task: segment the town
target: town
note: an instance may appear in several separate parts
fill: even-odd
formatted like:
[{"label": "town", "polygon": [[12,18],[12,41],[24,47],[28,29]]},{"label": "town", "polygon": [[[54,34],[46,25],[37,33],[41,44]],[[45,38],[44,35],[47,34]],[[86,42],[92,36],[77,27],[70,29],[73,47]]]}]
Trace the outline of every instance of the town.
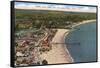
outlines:
[{"label": "town", "polygon": [[26,32],[28,33],[21,32],[20,34],[18,33],[15,34],[16,40],[15,39],[16,49],[16,65],[21,65],[19,64],[24,65],[35,65],[40,64],[45,64],[45,62],[43,63],[44,60],[47,62],[47,60],[45,59],[43,59],[40,57],[41,54],[45,52],[47,52],[52,49],[52,45],[50,45],[52,40],[52,39],[57,31],[56,29],[48,29],[44,27],[41,27],[40,29],[33,32],[33,31],[28,32],[30,31]]}]

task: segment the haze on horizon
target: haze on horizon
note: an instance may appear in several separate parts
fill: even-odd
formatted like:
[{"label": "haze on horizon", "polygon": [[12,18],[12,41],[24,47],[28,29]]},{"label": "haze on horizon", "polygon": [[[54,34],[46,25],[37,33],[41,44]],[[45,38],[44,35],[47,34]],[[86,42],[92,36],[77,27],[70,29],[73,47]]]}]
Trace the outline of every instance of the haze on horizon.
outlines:
[{"label": "haze on horizon", "polygon": [[62,11],[66,11],[79,12],[85,12],[96,13],[96,7],[94,6],[82,6],[70,5],[66,5],[68,4],[64,5],[52,4],[48,4],[36,3],[22,2],[15,2],[15,7],[13,8],[18,9],[28,9],[41,10],[51,10]]}]

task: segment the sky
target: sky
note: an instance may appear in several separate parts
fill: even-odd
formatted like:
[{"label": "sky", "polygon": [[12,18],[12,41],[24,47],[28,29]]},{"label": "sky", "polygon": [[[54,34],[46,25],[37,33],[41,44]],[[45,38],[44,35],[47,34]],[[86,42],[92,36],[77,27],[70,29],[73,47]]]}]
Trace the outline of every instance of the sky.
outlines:
[{"label": "sky", "polygon": [[[56,8],[60,9],[58,8],[67,9],[72,9],[70,10],[74,9],[72,10],[78,10],[84,12],[96,12],[96,7],[92,6],[83,6],[69,5],[65,5],[51,4],[46,4],[36,3],[22,2],[15,2],[15,8],[21,8],[26,7],[27,10],[27,7],[32,7],[32,8],[35,7],[43,7],[52,8]],[[29,9],[30,8],[28,8],[28,9]]]},{"label": "sky", "polygon": [[61,3],[65,3],[76,4],[80,4],[93,5],[97,5],[98,4],[98,0],[14,0],[17,1],[32,1],[45,2],[52,2]]}]

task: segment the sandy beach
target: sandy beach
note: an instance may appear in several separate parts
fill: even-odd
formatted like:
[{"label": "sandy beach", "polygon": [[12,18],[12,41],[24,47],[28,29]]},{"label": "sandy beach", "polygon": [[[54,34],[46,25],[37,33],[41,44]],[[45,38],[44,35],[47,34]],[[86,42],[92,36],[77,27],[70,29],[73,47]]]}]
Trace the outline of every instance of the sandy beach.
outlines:
[{"label": "sandy beach", "polygon": [[[68,29],[57,29],[57,33],[56,34],[52,40],[51,43],[57,43],[55,44],[51,44],[52,46],[52,50],[51,50],[48,52],[42,54],[41,57],[42,59],[46,59],[48,62],[48,64],[54,64],[67,63],[72,63],[73,61],[72,57],[71,57],[69,52],[65,46],[67,44],[64,44],[64,40],[65,36],[66,35],[71,31]],[[88,23],[93,21],[97,21],[95,20],[88,20],[81,22],[73,26],[73,27],[78,26],[82,24]]]},{"label": "sandy beach", "polygon": [[73,27],[79,26],[79,25],[92,22],[97,20],[94,19],[92,20],[87,20],[80,22],[79,23],[72,26]]},{"label": "sandy beach", "polygon": [[60,43],[64,43],[64,37],[65,33],[69,31],[70,30],[64,29],[58,29],[58,30],[55,36],[52,41],[52,43],[57,43],[59,44],[51,44],[52,46],[52,50],[48,51],[50,52],[45,53],[44,52],[41,56],[42,59],[46,59],[48,62],[48,64],[54,64],[67,63],[71,63],[72,61],[70,55],[69,57],[69,53],[67,53],[64,46],[66,44],[60,44]]}]

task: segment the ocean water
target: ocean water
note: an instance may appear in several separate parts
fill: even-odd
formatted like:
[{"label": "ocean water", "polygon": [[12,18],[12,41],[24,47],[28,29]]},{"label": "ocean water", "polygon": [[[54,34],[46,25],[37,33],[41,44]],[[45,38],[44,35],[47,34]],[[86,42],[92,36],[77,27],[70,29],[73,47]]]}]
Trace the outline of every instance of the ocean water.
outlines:
[{"label": "ocean water", "polygon": [[74,61],[75,62],[89,62],[96,61],[97,58],[96,53],[96,48],[97,50],[96,45],[96,23],[94,20],[94,22],[83,24],[76,27],[74,27],[74,30],[68,34],[65,38],[65,40],[66,46],[70,54]]}]

